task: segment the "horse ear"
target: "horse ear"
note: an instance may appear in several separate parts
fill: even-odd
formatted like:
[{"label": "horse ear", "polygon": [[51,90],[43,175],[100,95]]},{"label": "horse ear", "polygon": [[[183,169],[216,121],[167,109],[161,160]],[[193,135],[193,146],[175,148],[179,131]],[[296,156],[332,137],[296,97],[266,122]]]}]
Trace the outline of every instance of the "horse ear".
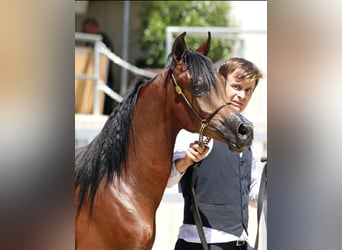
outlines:
[{"label": "horse ear", "polygon": [[177,37],[173,45],[172,52],[173,59],[177,62],[178,62],[182,59],[184,55],[187,50],[186,45],[184,38],[186,34],[186,32],[183,32],[182,34]]},{"label": "horse ear", "polygon": [[205,55],[206,56],[208,55],[211,43],[211,34],[212,33],[208,32],[208,36],[207,40],[203,43],[202,44],[196,51],[201,54]]}]

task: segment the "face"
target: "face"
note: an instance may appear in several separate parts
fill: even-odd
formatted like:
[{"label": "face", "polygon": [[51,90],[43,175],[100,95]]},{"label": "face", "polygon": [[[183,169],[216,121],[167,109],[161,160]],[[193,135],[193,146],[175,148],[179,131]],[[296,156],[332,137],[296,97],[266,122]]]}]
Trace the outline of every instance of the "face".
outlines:
[{"label": "face", "polygon": [[228,75],[226,85],[226,93],[230,102],[233,104],[230,106],[233,111],[239,113],[243,112],[247,106],[254,91],[256,85],[256,81],[243,81],[237,79],[236,76],[235,71]]},{"label": "face", "polygon": [[94,34],[98,33],[98,29],[94,24],[90,23],[84,23],[82,29],[83,32],[85,33],[89,33]]}]

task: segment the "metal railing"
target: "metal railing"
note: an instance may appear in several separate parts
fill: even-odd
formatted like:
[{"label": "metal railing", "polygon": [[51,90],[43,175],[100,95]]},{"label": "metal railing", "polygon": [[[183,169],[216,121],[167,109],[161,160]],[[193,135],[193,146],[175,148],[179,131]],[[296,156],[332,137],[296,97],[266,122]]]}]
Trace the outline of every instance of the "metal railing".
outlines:
[{"label": "metal railing", "polygon": [[109,61],[113,61],[114,63],[118,63],[116,59],[115,61],[111,55],[110,56],[110,51],[102,41],[102,35],[83,33],[79,33],[75,32],[75,41],[80,41],[93,43],[94,54],[93,61],[93,74],[75,74],[75,79],[86,80],[93,80],[95,83],[94,87],[94,91],[93,114],[96,115],[100,114],[99,92],[102,91],[109,96],[114,100],[118,102],[122,101],[123,97],[105,84],[100,77],[100,55],[103,54],[107,57]]},{"label": "metal railing", "polygon": [[75,33],[75,40],[82,41],[93,42],[94,44],[94,58],[93,56],[94,64],[94,68],[93,73],[92,75],[82,74],[75,74],[75,78],[77,79],[86,80],[92,80],[95,82],[94,87],[94,95],[93,110],[93,114],[100,114],[99,97],[99,90],[98,86],[100,85],[100,78],[99,74],[100,70],[100,59],[99,44],[102,40],[102,36],[101,35],[82,33]]},{"label": "metal railing", "polygon": [[100,115],[99,95],[99,91],[104,91],[108,95],[114,100],[118,102],[122,101],[123,97],[105,84],[103,82],[100,78],[100,55],[103,54],[112,62],[123,68],[124,68],[136,74],[151,78],[155,76],[156,74],[152,72],[141,69],[127,62],[109,50],[106,46],[102,41],[102,36],[100,35],[75,32],[75,41],[79,41],[88,42],[94,43],[94,69],[93,74],[75,74],[75,79],[88,80],[92,80],[95,82],[94,89],[94,93],[93,114]]}]

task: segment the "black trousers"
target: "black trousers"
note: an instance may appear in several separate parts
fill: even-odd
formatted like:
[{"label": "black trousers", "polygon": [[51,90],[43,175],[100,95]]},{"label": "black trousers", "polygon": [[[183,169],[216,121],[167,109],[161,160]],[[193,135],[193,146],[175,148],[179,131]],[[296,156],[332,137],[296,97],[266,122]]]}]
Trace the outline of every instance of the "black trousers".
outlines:
[{"label": "black trousers", "polygon": [[[230,243],[215,243],[211,244],[208,244],[209,249],[212,250],[252,250],[253,248],[249,247],[247,243],[242,246],[235,246],[234,244]],[[178,239],[175,245],[175,250],[202,250],[202,245],[199,243],[193,243],[187,242],[182,239]]]}]

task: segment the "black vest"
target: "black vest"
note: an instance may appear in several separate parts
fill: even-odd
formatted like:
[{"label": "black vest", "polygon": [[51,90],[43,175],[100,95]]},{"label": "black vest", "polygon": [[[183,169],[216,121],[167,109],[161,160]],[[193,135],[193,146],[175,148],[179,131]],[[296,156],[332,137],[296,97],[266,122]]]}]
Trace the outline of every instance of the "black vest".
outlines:
[{"label": "black vest", "polygon": [[[245,150],[242,155],[232,153],[229,149],[227,145],[214,140],[212,151],[202,162],[198,170],[198,174],[196,184],[196,197],[203,225],[210,228],[221,230],[239,237],[242,233],[244,228],[247,233],[248,217],[249,189],[251,181],[251,170],[252,154],[250,149]],[[195,224],[192,211],[191,200],[191,185],[192,167],[189,167],[180,182],[181,187],[184,200],[184,224]]]}]

